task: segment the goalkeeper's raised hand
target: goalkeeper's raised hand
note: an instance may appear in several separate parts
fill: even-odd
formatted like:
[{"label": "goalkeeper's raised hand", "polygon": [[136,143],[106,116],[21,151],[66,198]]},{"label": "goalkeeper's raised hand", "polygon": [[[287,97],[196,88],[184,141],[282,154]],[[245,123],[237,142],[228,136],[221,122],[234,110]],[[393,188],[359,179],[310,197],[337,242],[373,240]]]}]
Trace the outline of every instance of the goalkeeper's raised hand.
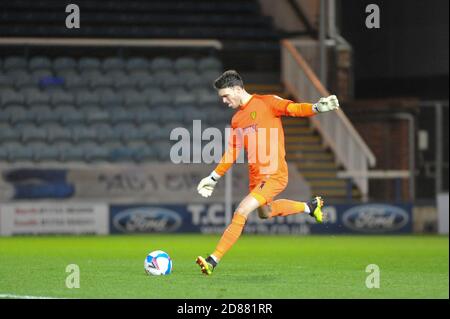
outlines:
[{"label": "goalkeeper's raised hand", "polygon": [[339,109],[339,103],[337,98],[334,94],[329,96],[320,98],[318,102],[314,104],[313,105],[313,110],[317,113],[321,113],[335,110]]},{"label": "goalkeeper's raised hand", "polygon": [[197,189],[199,194],[202,196],[206,198],[210,196],[212,196],[211,195],[218,180],[218,179],[222,176],[218,175],[214,170],[210,175],[202,179],[198,185]]}]

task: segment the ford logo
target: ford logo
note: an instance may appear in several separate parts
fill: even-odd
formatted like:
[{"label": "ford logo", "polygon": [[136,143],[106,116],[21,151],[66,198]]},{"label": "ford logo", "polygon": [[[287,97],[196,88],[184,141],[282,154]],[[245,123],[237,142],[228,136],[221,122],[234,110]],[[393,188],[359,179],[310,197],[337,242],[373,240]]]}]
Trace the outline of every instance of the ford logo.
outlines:
[{"label": "ford logo", "polygon": [[172,232],[178,229],[182,222],[181,217],[175,212],[169,209],[154,207],[155,208],[147,207],[138,207],[136,208],[131,208],[121,212],[114,216],[113,221],[113,225],[119,230],[127,233],[138,232],[142,232],[146,233],[151,232]]},{"label": "ford logo", "polygon": [[405,226],[409,220],[409,216],[406,211],[398,207],[382,204],[369,204],[367,205],[361,205],[350,209],[344,212],[343,217],[343,222],[345,226],[355,231],[370,233],[386,232],[398,230]]}]

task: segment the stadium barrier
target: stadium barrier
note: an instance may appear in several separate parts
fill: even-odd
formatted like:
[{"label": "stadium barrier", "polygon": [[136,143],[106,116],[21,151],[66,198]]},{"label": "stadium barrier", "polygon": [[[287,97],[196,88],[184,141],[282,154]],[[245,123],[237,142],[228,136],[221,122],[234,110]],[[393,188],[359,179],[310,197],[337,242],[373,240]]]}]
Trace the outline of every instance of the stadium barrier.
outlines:
[{"label": "stadium barrier", "polygon": [[[119,204],[60,202],[18,202],[0,205],[0,236],[21,235],[58,234],[141,234],[164,233],[207,233],[221,234],[229,222],[229,218],[226,214],[224,203],[161,204]],[[374,203],[357,205],[331,205],[323,208],[327,218],[324,224],[318,224],[307,214],[298,214],[264,220],[258,218],[257,214],[250,214],[244,232],[248,234],[275,234],[296,235],[319,234],[359,234],[363,235],[388,234],[406,234],[412,232],[412,206],[408,204],[397,204]]]}]

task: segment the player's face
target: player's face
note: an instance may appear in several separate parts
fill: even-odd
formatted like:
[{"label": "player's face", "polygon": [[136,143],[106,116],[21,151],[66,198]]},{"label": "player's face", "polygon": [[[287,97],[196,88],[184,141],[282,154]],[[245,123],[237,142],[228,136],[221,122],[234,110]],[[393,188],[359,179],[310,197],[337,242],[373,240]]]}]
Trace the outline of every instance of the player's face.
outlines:
[{"label": "player's face", "polygon": [[240,105],[241,100],[239,87],[235,86],[237,87],[229,88],[225,88],[218,90],[218,94],[221,98],[223,103],[227,105],[229,107],[234,109],[239,107]]}]

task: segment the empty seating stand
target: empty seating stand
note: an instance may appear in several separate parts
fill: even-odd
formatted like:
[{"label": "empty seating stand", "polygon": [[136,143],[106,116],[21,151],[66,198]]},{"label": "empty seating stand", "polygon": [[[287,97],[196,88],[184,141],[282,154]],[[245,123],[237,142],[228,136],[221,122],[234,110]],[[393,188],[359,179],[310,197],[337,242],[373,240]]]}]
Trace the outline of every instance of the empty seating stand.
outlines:
[{"label": "empty seating stand", "polygon": [[15,162],[19,161],[36,162],[54,161],[59,162],[128,162],[167,161],[174,141],[170,141],[170,132],[178,126],[192,130],[193,120],[202,120],[202,127],[213,126],[223,130],[230,120],[232,114],[220,101],[212,85],[212,80],[223,72],[221,60],[214,56],[183,56],[171,58],[157,56],[150,58],[140,56],[122,57],[116,56],[94,57],[46,56],[0,56],[0,162]]}]

